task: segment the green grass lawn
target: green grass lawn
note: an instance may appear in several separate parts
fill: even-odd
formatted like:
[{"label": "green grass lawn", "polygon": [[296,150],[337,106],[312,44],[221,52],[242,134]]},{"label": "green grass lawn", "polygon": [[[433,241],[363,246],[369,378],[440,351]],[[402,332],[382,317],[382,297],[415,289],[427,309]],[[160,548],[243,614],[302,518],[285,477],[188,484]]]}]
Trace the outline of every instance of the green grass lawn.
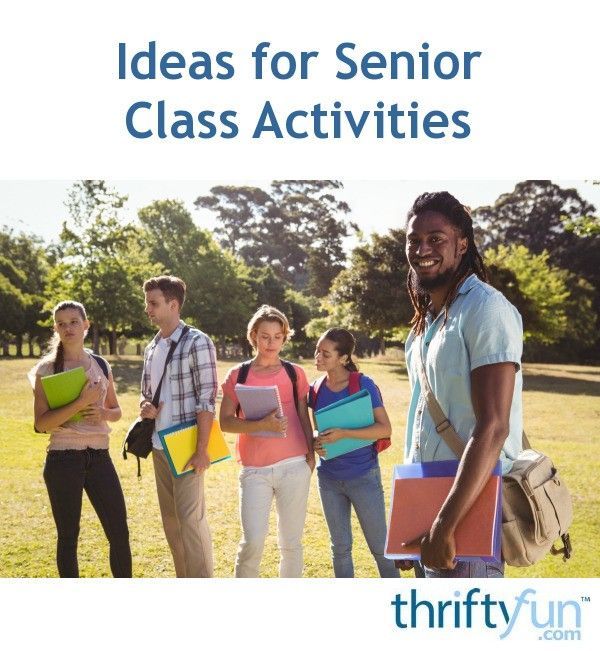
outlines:
[{"label": "green grass lawn", "polygon": [[[575,519],[571,532],[575,555],[567,564],[552,556],[530,568],[509,568],[507,574],[513,577],[600,577],[600,510],[599,506],[600,446],[598,420],[600,416],[600,368],[553,365],[525,365],[525,426],[532,443],[555,460],[574,497]],[[0,577],[57,577],[55,562],[55,528],[42,475],[47,436],[33,433],[32,394],[25,375],[34,360],[0,360],[0,432],[4,443],[0,457]],[[136,459],[123,460],[120,451],[125,429],[136,416],[141,362],[138,357],[111,360],[124,418],[113,426],[111,452],[124,489],[128,510],[135,577],[173,577],[174,573],[170,554],[162,530],[154,483],[151,461],[142,462],[142,480],[136,479]],[[234,460],[212,466],[206,476],[206,495],[215,553],[215,576],[231,577],[240,533],[238,514],[238,468]],[[361,365],[361,370],[375,378],[381,389],[393,425],[394,443],[380,458],[385,492],[388,499],[393,465],[402,462],[405,419],[409,394],[407,377],[400,361],[365,361]],[[304,538],[305,552],[305,577],[332,577],[327,528],[322,514],[316,483],[313,478]],[[107,544],[97,518],[85,497],[79,547],[80,573],[87,577],[110,576]],[[354,558],[357,577],[377,577],[376,568],[355,520]],[[262,576],[274,577],[278,572],[278,556],[274,512],[262,564]],[[219,378],[223,378],[231,362],[218,362]],[[311,380],[316,375],[311,362],[304,365]],[[226,435],[232,451],[235,436]]]}]

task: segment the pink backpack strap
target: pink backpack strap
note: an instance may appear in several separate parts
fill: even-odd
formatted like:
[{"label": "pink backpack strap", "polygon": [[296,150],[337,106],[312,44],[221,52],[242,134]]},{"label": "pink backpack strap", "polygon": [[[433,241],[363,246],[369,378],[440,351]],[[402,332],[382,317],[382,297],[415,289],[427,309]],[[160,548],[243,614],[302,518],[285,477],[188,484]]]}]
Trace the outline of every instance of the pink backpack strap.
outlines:
[{"label": "pink backpack strap", "polygon": [[319,393],[328,375],[325,374],[313,382],[310,387],[309,392],[309,406],[314,410],[316,410],[316,406]]},{"label": "pink backpack strap", "polygon": [[355,372],[350,372],[349,379],[348,389],[350,395],[357,393],[361,390],[360,381],[361,375],[363,374],[357,371],[353,371]]}]

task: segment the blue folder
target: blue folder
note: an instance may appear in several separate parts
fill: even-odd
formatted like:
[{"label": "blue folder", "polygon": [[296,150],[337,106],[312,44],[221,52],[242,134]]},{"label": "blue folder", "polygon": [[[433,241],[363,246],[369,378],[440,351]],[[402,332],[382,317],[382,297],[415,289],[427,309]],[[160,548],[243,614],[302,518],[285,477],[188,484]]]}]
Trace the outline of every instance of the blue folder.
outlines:
[{"label": "blue folder", "polygon": [[[318,410],[314,414],[318,432],[333,428],[358,429],[370,426],[375,422],[371,398],[367,390],[360,391]],[[373,444],[375,439],[366,439],[344,438],[332,443],[323,445],[326,451],[325,461],[347,453]]]}]

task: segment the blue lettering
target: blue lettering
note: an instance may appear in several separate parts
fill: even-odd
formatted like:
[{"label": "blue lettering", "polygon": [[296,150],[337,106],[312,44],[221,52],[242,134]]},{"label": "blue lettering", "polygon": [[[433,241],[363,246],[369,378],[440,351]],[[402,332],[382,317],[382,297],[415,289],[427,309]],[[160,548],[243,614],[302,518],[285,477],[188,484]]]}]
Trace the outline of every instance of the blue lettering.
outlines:
[{"label": "blue lettering", "polygon": [[[423,122],[423,132],[430,138],[437,139],[446,137],[445,136],[444,128],[448,127],[449,123],[447,115],[441,111],[431,111],[425,115]],[[442,132],[436,132],[432,129],[442,129]]]},{"label": "blue lettering", "polygon": [[468,111],[461,110],[453,113],[452,117],[452,121],[456,126],[461,128],[463,131],[455,131],[452,133],[452,137],[457,139],[461,139],[466,138],[470,135],[471,131],[470,125],[466,122],[460,119],[463,117],[467,118],[469,114]]},{"label": "blue lettering", "polygon": [[223,112],[220,117],[221,121],[224,126],[229,128],[229,132],[221,131],[221,137],[225,139],[229,139],[233,138],[237,136],[239,131],[237,124],[233,120],[229,119],[237,116],[237,112],[230,110]]},{"label": "blue lettering", "polygon": [[135,128],[133,124],[133,118],[136,112],[140,109],[151,109],[153,105],[149,102],[141,101],[133,104],[128,110],[126,116],[126,126],[129,133],[136,138],[143,139],[151,137],[153,134],[152,130],[140,131]]},{"label": "blue lettering", "polygon": [[267,132],[269,131],[273,132],[276,138],[283,138],[283,134],[278,124],[276,116],[270,102],[266,101],[260,115],[255,129],[252,136],[253,139],[260,138],[263,132]]},{"label": "blue lettering", "polygon": [[194,138],[194,130],[193,117],[188,111],[182,110],[175,110],[173,114],[176,117],[180,117],[183,119],[174,121],[171,126],[171,135],[175,138],[179,139],[186,138]]},{"label": "blue lettering", "polygon": [[166,52],[161,58],[160,63],[160,71],[162,76],[167,79],[173,80],[182,78],[182,73],[171,73],[170,69],[185,69],[185,59],[181,53],[174,51]]},{"label": "blue lettering", "polygon": [[358,69],[356,63],[350,58],[345,55],[344,50],[349,49],[353,50],[357,46],[351,42],[346,42],[338,45],[336,49],[336,55],[339,61],[340,61],[348,66],[349,70],[348,72],[337,72],[336,77],[343,80],[352,79],[356,74]]},{"label": "blue lettering", "polygon": [[216,78],[225,80],[233,77],[235,72],[232,64],[227,60],[232,58],[233,54],[234,53],[227,51],[223,52],[219,52],[216,57],[217,64],[223,68],[225,72],[219,72]]},{"label": "blue lettering", "polygon": [[[135,54],[131,62],[131,70],[134,77],[141,80],[146,79],[155,79],[156,41],[150,41],[148,47],[148,51],[142,51]],[[139,65],[143,60],[147,60],[148,69],[147,72],[141,71]]]},{"label": "blue lettering", "polygon": [[120,42],[118,48],[118,52],[119,54],[118,59],[119,79],[126,79],[126,67],[125,63],[126,59],[126,43]]},{"label": "blue lettering", "polygon": [[300,131],[302,132],[295,131],[293,123],[296,117],[302,117],[306,118],[308,115],[307,111],[297,110],[289,114],[286,120],[286,129],[289,135],[296,139],[300,139],[307,138],[309,134],[305,131]]},{"label": "blue lettering", "polygon": [[368,79],[383,79],[383,73],[371,73],[370,69],[385,69],[387,64],[385,56],[379,52],[373,51],[365,54],[361,61],[361,71],[364,77]]}]

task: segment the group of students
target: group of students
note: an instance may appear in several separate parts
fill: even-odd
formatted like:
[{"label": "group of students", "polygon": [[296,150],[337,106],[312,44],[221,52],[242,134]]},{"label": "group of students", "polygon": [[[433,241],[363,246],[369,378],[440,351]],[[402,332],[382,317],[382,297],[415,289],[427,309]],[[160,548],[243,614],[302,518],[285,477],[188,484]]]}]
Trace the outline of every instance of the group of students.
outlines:
[{"label": "group of students", "polygon": [[[310,387],[303,367],[281,359],[281,350],[293,334],[285,314],[272,306],[262,305],[250,319],[246,335],[254,350],[254,359],[231,368],[221,386],[223,395],[219,417],[222,431],[237,433],[236,456],[240,466],[240,512],[242,535],[235,564],[235,577],[258,577],[273,498],[276,504],[281,578],[303,576],[303,535],[311,477],[318,458],[317,473],[322,506],[330,534],[334,576],[353,577],[351,507],[355,511],[381,577],[399,577],[394,561],[385,558],[386,521],[384,498],[376,443],[328,460],[323,443],[332,443],[342,438],[389,439],[392,429],[378,388],[371,378],[359,373],[352,356],[355,344],[353,334],[342,328],[330,328],[319,338],[315,352],[315,367],[324,375]],[[57,564],[60,577],[78,577],[77,549],[83,490],[87,493],[109,541],[111,570],[114,577],[131,577],[132,567],[125,503],[119,480],[109,455],[109,423],[122,417],[109,364],[83,347],[89,324],[83,305],[67,300],[54,308],[54,336],[49,353],[33,368],[35,430],[50,433],[44,476],[57,529]],[[177,478],[171,475],[155,432],[153,460],[163,523],[174,560],[177,576],[212,576],[212,544],[205,514],[202,475],[208,464],[201,456],[193,456],[189,465],[197,472]],[[146,312],[161,329],[146,351],[142,385],[141,416],[156,418],[156,430],[186,420],[185,407],[177,409],[178,397],[169,392],[170,380],[164,383],[158,408],[150,400],[162,371],[169,345],[182,330],[183,323],[178,319],[186,284],[174,277],[162,276],[146,282]],[[199,443],[202,439],[201,414],[214,415],[216,371],[214,349],[207,335],[191,328],[192,354],[182,345],[170,364],[180,365],[193,358],[187,373],[193,377],[189,408],[198,415]],[[330,429],[316,434],[309,414],[349,395],[351,380],[371,395],[374,424],[358,430]],[[278,386],[283,415],[273,412],[257,422],[243,418],[234,389],[239,380],[250,386]],[[89,380],[74,403],[50,410],[40,381],[43,376],[82,366]],[[257,431],[281,432],[282,437],[252,436]],[[166,373],[171,381],[177,370]],[[198,360],[199,347],[206,356]]]},{"label": "group of students", "polygon": [[[504,561],[480,559],[456,560],[455,530],[481,491],[499,458],[504,474],[510,471],[522,448],[523,419],[521,358],[523,347],[522,319],[516,308],[489,283],[484,261],[477,247],[470,210],[447,191],[420,194],[406,216],[407,289],[414,313],[404,350],[411,392],[404,450],[405,463],[460,460],[455,480],[429,531],[419,536],[420,560],[413,563],[416,576],[428,578],[503,577]],[[382,577],[398,577],[398,569],[383,555],[386,530],[384,500],[377,454],[391,434],[390,423],[374,380],[358,373],[352,358],[354,343],[351,333],[337,327],[319,337],[315,354],[316,368],[324,374],[310,388],[303,368],[280,359],[282,348],[292,334],[286,317],[272,306],[262,306],[248,322],[247,336],[255,351],[253,359],[230,370],[224,382],[220,419],[221,430],[237,433],[236,456],[241,465],[240,509],[243,534],[235,566],[236,577],[257,577],[273,499],[277,506],[281,577],[300,577],[303,568],[302,543],[310,478],[318,455],[317,473],[321,500],[330,534],[335,577],[353,577],[351,513],[354,509]],[[178,577],[212,576],[212,545],[204,503],[203,477],[210,463],[206,447],[215,416],[218,386],[215,349],[209,337],[179,320],[186,292],[182,279],[164,275],[144,283],[146,314],[159,331],[145,351],[139,416],[156,420],[152,456],[163,525]],[[51,433],[44,474],[58,531],[58,564],[60,576],[77,576],[77,544],[82,494],[86,490],[109,539],[111,568],[115,577],[132,575],[124,497],[108,454],[108,423],[121,417],[109,364],[84,350],[83,341],[89,325],[82,305],[70,302],[58,304],[54,312],[56,336],[51,351],[35,368],[35,429]],[[374,424],[363,429],[321,431],[315,438],[309,414],[355,392],[358,386],[371,395]],[[157,434],[160,429],[191,421],[197,423],[197,448],[187,464],[195,472],[173,477]],[[247,421],[238,408],[235,384],[278,385],[284,416],[273,412],[258,422]],[[48,408],[40,377],[78,366],[85,368],[89,382],[74,402],[58,409]],[[373,444],[328,460],[323,445],[347,437],[373,439]],[[451,422],[465,451],[459,453],[442,440],[439,427]],[[428,406],[433,394],[446,418],[438,425]],[[251,434],[264,430],[287,433],[284,438],[261,438]],[[410,569],[412,561],[400,561],[400,569]],[[422,392],[420,377],[427,378]]]}]

